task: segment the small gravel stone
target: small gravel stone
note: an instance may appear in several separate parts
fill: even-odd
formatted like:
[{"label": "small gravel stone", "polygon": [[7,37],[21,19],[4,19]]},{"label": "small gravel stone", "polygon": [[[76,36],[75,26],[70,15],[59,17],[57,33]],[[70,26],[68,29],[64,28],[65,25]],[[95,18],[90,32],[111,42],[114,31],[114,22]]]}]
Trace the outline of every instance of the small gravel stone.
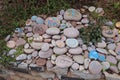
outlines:
[{"label": "small gravel stone", "polygon": [[56,55],[53,54],[51,57],[52,60],[56,60]]},{"label": "small gravel stone", "polygon": [[86,45],[82,45],[82,49],[85,50],[87,50],[87,46]]},{"label": "small gravel stone", "polygon": [[48,28],[46,31],[47,34],[52,35],[59,34],[60,33],[60,29],[55,27],[50,27],[52,28]]},{"label": "small gravel stone", "polygon": [[59,35],[55,35],[51,37],[54,39],[60,39],[62,37]]},{"label": "small gravel stone", "polygon": [[87,9],[91,12],[95,11],[95,7],[93,6],[91,6]]}]

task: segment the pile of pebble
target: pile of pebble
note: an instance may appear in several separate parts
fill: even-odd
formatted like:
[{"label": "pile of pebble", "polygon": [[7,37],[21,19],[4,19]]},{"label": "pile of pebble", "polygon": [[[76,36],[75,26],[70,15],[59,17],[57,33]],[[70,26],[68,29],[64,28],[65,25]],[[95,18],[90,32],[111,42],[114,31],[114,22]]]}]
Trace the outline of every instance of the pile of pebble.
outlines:
[{"label": "pile of pebble", "polygon": [[100,15],[104,15],[104,11],[103,8],[97,8],[93,6],[89,7],[85,6],[79,10],[73,9],[69,9],[65,11],[63,10],[60,11],[59,15],[56,16],[58,17],[49,17],[45,19],[41,17],[36,16],[32,16],[31,19],[26,20],[26,25],[25,27],[17,28],[13,34],[14,35],[9,35],[4,39],[7,43],[7,47],[11,48],[11,49],[7,54],[10,56],[14,57],[14,55],[17,51],[16,48],[20,46],[24,46],[23,49],[24,52],[16,57],[16,66],[19,68],[23,68],[25,69],[31,67],[42,66],[46,69],[50,69],[56,67],[56,66],[63,69],[66,68],[71,71],[78,71],[85,72],[92,74],[99,74],[103,72],[105,70],[110,70],[115,73],[119,73],[120,67],[120,40],[120,36],[119,32],[120,22],[116,22],[116,27],[118,28],[110,29],[110,26],[113,26],[113,23],[110,21],[106,22],[102,27],[102,42],[98,42],[95,46],[92,42],[89,42],[89,45],[84,44],[82,40],[79,36],[80,35],[79,30],[80,28],[84,27],[89,26],[89,23],[95,23],[96,21],[90,18],[89,12],[90,13],[94,12]]}]

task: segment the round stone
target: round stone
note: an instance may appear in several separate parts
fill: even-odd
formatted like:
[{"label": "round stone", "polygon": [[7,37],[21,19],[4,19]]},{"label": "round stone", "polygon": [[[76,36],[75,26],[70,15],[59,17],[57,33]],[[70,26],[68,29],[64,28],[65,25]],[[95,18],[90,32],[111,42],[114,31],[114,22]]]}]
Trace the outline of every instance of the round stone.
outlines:
[{"label": "round stone", "polygon": [[36,21],[37,17],[37,15],[36,17],[35,15],[31,17],[32,22],[33,21]]},{"label": "round stone", "polygon": [[74,9],[69,9],[65,11],[64,15],[64,19],[67,20],[76,20],[77,21],[81,19],[82,17],[81,13],[78,11]]},{"label": "round stone", "polygon": [[37,57],[38,55],[38,51],[33,51],[32,56],[33,57]]},{"label": "round stone", "polygon": [[27,55],[26,54],[22,54],[18,56],[17,55],[16,60],[23,60],[27,59]]},{"label": "round stone", "polygon": [[70,67],[73,63],[72,59],[69,57],[65,55],[61,55],[57,57],[55,62],[57,66],[61,68],[65,68]]},{"label": "round stone", "polygon": [[89,19],[88,18],[84,18],[80,21],[84,24],[85,24],[89,23]]},{"label": "round stone", "polygon": [[67,39],[66,41],[66,45],[69,47],[74,48],[78,46],[78,41],[75,39]]},{"label": "round stone", "polygon": [[60,20],[56,17],[49,17],[45,20],[45,24],[49,26],[50,27],[58,27],[60,24]]},{"label": "round stone", "polygon": [[25,49],[29,48],[29,44],[27,42],[24,46]]},{"label": "round stone", "polygon": [[7,43],[7,47],[12,48],[14,48],[16,45],[15,41],[8,41]]},{"label": "round stone", "polygon": [[107,61],[113,64],[117,64],[117,59],[113,56],[110,55],[106,57],[106,61]]},{"label": "round stone", "polygon": [[43,24],[44,22],[44,20],[42,18],[38,17],[36,19],[36,23],[39,24]]},{"label": "round stone", "polygon": [[115,24],[117,28],[120,28],[120,21]]},{"label": "round stone", "polygon": [[43,44],[44,43],[34,42],[33,42],[29,45],[31,45],[31,47],[38,50],[41,49],[41,48]]},{"label": "round stone", "polygon": [[82,49],[80,47],[76,47],[78,48],[69,49],[69,53],[72,54],[81,54],[82,53]]},{"label": "round stone", "polygon": [[64,29],[64,35],[68,37],[73,38],[77,37],[79,35],[79,31],[77,29],[73,28],[68,28]]},{"label": "round stone", "polygon": [[99,74],[100,73],[102,69],[102,65],[97,61],[92,61],[89,65],[89,71],[93,74]]},{"label": "round stone", "polygon": [[112,44],[108,44],[107,47],[109,50],[115,50],[116,46],[114,43],[110,43]]},{"label": "round stone", "polygon": [[99,55],[96,51],[97,50],[91,50],[89,53],[89,58],[92,59],[96,59],[94,60],[98,59]]},{"label": "round stone", "polygon": [[105,69],[105,70],[110,68],[110,63],[108,62],[104,62],[100,63],[102,64],[103,69]]},{"label": "round stone", "polygon": [[63,48],[65,45],[65,43],[61,40],[57,40],[56,43],[57,47]]},{"label": "round stone", "polygon": [[79,68],[79,64],[77,63],[73,63],[71,67],[73,68],[71,69],[78,70]]},{"label": "round stone", "polygon": [[54,47],[53,50],[55,54],[60,54],[58,55],[63,54],[67,52],[67,48],[63,47],[65,48]]},{"label": "round stone", "polygon": [[80,55],[74,55],[73,58],[74,61],[80,64],[83,64],[84,62],[84,56]]},{"label": "round stone", "polygon": [[48,27],[46,25],[42,24],[38,24],[34,26],[33,29],[33,33],[36,34],[40,34],[41,35],[45,33]]},{"label": "round stone", "polygon": [[44,51],[48,51],[50,47],[51,46],[47,43],[43,43],[41,47],[41,50]]},{"label": "round stone", "polygon": [[39,58],[36,60],[36,64],[39,66],[44,66],[46,63],[46,59]]},{"label": "round stone", "polygon": [[45,51],[40,51],[39,53],[39,57],[44,58],[49,58],[53,53],[52,49],[48,49],[50,50],[43,52]]},{"label": "round stone", "polygon": [[95,7],[93,6],[91,6],[87,9],[91,12],[95,11]]},{"label": "round stone", "polygon": [[60,33],[60,29],[55,27],[50,27],[52,28],[48,28],[46,31],[46,33],[52,35],[59,34]]}]

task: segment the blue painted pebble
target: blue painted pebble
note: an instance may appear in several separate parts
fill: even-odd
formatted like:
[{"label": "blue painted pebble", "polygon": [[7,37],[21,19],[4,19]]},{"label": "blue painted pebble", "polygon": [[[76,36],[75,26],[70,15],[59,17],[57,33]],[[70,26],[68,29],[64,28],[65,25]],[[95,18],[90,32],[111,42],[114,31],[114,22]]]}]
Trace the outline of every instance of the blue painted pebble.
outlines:
[{"label": "blue painted pebble", "polygon": [[37,17],[37,15],[36,17],[35,15],[31,17],[32,22],[33,21],[36,21]]},{"label": "blue painted pebble", "polygon": [[99,55],[98,60],[103,61],[105,61],[106,60],[104,55]]},{"label": "blue painted pebble", "polygon": [[67,39],[66,41],[66,45],[72,48],[74,48],[78,46],[78,41],[75,39]]},{"label": "blue painted pebble", "polygon": [[89,53],[89,58],[92,59],[96,59],[94,60],[98,59],[99,55],[97,51],[96,53],[96,50],[91,50]]},{"label": "blue painted pebble", "polygon": [[36,23],[40,24],[44,24],[44,20],[42,18],[38,17],[36,19]]}]

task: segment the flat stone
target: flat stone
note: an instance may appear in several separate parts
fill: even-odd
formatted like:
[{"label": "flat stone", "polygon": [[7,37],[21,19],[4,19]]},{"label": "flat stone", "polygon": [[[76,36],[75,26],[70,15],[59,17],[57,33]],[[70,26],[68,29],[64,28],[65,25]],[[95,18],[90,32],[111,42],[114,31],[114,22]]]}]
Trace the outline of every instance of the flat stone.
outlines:
[{"label": "flat stone", "polygon": [[102,65],[97,61],[92,61],[89,65],[89,71],[93,74],[99,74],[100,73],[102,69]]},{"label": "flat stone", "polygon": [[7,47],[12,48],[14,48],[16,45],[15,41],[8,41],[7,43]]},{"label": "flat stone", "polygon": [[36,60],[36,64],[39,66],[44,66],[46,63],[46,59],[39,58]]},{"label": "flat stone", "polygon": [[118,67],[116,66],[110,66],[110,70],[111,70],[116,73],[119,73]]},{"label": "flat stone", "polygon": [[108,50],[110,54],[114,55],[112,56],[117,56],[117,54],[112,50]]},{"label": "flat stone", "polygon": [[78,36],[79,35],[79,31],[77,29],[73,28],[68,28],[64,29],[64,35],[67,37],[74,38]]},{"label": "flat stone", "polygon": [[16,60],[23,60],[27,59],[27,55],[26,54],[22,54],[18,56],[17,55]]},{"label": "flat stone", "polygon": [[78,41],[75,39],[67,39],[66,41],[66,45],[69,47],[74,48],[78,46]]},{"label": "flat stone", "polygon": [[34,42],[33,42],[29,45],[31,45],[31,47],[38,50],[41,49],[41,48],[43,44],[44,43]]},{"label": "flat stone", "polygon": [[8,55],[15,55],[13,54],[17,51],[15,49],[11,49],[8,53]]},{"label": "flat stone", "polygon": [[56,42],[56,46],[61,48],[65,47],[65,45],[64,41],[60,40],[57,40]]},{"label": "flat stone", "polygon": [[96,48],[97,51],[104,54],[108,54],[108,52],[104,49],[100,48]]},{"label": "flat stone", "polygon": [[98,48],[105,48],[106,46],[106,45],[105,41],[101,41],[103,42],[98,42],[97,45]]},{"label": "flat stone", "polygon": [[52,28],[48,28],[46,31],[47,34],[52,35],[59,34],[60,33],[60,29],[55,27],[50,27]]},{"label": "flat stone", "polygon": [[38,55],[38,51],[33,51],[32,56],[33,57],[37,57]]},{"label": "flat stone", "polygon": [[79,68],[79,64],[77,63],[73,63],[71,67],[73,70],[78,70]]},{"label": "flat stone", "polygon": [[73,20],[77,21],[81,19],[82,17],[81,13],[74,9],[69,9],[65,11],[64,15],[64,19],[67,20]]},{"label": "flat stone", "polygon": [[107,47],[109,50],[115,50],[116,46],[114,43],[110,43],[112,44],[108,44]]},{"label": "flat stone", "polygon": [[89,64],[91,60],[88,58],[87,57],[84,61],[84,67],[86,70],[89,66]]},{"label": "flat stone", "polygon": [[81,71],[71,71],[72,74],[76,76],[76,78],[82,78],[88,80],[94,80],[98,79],[99,80],[101,78],[101,74],[93,74]]},{"label": "flat stone", "polygon": [[44,51],[48,51],[50,47],[51,46],[47,43],[43,43],[42,47],[41,45],[41,50]]},{"label": "flat stone", "polygon": [[50,27],[58,27],[60,24],[60,20],[56,17],[49,17],[45,20],[45,24],[49,26]]},{"label": "flat stone", "polygon": [[83,64],[84,62],[84,56],[80,55],[74,55],[73,58],[74,61],[80,64]]},{"label": "flat stone", "polygon": [[26,42],[24,39],[20,38],[16,41],[16,46],[20,46],[25,44]]},{"label": "flat stone", "polygon": [[70,67],[73,63],[72,59],[69,57],[65,55],[61,55],[57,57],[55,62],[57,66],[61,68],[65,68]]},{"label": "flat stone", "polygon": [[18,67],[19,68],[27,69],[28,68],[28,64],[23,62],[19,64]]},{"label": "flat stone", "polygon": [[44,58],[49,58],[53,53],[52,49],[49,49],[49,50],[45,52],[43,51],[39,51],[39,57]]},{"label": "flat stone", "polygon": [[51,36],[47,34],[43,34],[42,37],[46,39],[50,38]]},{"label": "flat stone", "polygon": [[51,37],[53,38],[51,39],[60,39],[62,37],[59,35],[55,35]]},{"label": "flat stone", "polygon": [[103,62],[101,63],[104,70],[106,70],[110,68],[110,63],[106,61],[107,62]]},{"label": "flat stone", "polygon": [[62,55],[60,54],[65,54],[67,52],[67,48],[66,47],[62,48],[54,47],[53,50],[54,53],[57,54]]},{"label": "flat stone", "polygon": [[98,60],[101,61],[105,61],[106,60],[105,55],[101,54],[99,54]]},{"label": "flat stone", "polygon": [[107,61],[113,64],[117,64],[117,59],[113,56],[110,55],[106,57],[106,61]]},{"label": "flat stone", "polygon": [[28,54],[32,53],[34,50],[35,49],[24,49],[24,52]]},{"label": "flat stone", "polygon": [[40,34],[41,35],[45,33],[48,27],[46,25],[42,24],[38,24],[34,26],[33,29],[33,33],[36,34]]},{"label": "flat stone", "polygon": [[69,53],[72,54],[81,54],[82,53],[82,49],[79,47],[75,47],[77,48],[69,49]]},{"label": "flat stone", "polygon": [[91,50],[89,53],[89,58],[92,59],[96,59],[94,60],[98,59],[99,55],[96,51],[97,50]]}]

